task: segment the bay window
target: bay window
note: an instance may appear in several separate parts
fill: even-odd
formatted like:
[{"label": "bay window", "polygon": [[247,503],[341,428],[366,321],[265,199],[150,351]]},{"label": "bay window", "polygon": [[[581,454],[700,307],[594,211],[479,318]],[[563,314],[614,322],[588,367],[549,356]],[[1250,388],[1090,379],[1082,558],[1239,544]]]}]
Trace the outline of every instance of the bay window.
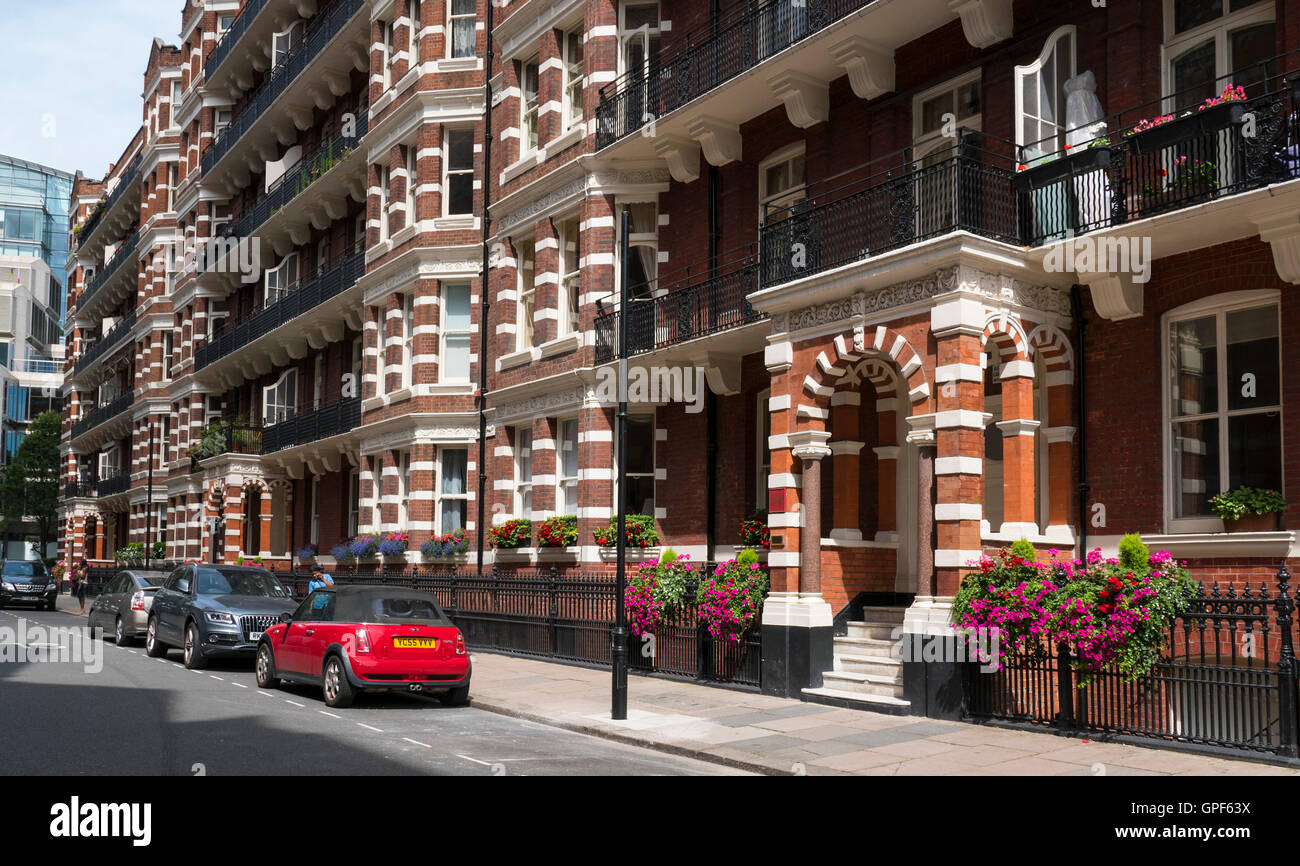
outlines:
[{"label": "bay window", "polygon": [[436,531],[444,535],[467,527],[468,503],[468,450],[463,448],[441,448],[438,466],[439,478],[435,487]]},{"label": "bay window", "polygon": [[521,427],[514,430],[514,514],[515,518],[532,519],[532,430],[528,427]]}]

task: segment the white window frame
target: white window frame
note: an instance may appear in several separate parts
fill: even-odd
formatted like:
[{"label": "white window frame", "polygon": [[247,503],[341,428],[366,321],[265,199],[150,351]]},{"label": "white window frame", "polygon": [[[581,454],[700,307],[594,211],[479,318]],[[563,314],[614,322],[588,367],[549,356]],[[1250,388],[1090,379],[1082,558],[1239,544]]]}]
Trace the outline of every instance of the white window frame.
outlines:
[{"label": "white window frame", "polygon": [[[623,0],[619,3],[618,16],[618,32],[619,40],[618,63],[618,74],[622,76],[628,72],[627,53],[627,45],[635,39],[642,38],[645,58],[643,74],[648,77],[652,62],[651,40],[657,37],[662,39],[662,3],[655,0]],[[650,27],[646,25],[633,29],[627,27],[626,14],[629,7],[651,5],[652,1],[658,10],[656,16],[658,26]]]},{"label": "white window frame", "polygon": [[[615,284],[619,283],[622,274],[621,251],[622,212],[625,206],[648,204],[655,207],[654,232],[636,232],[634,224],[630,223],[633,230],[629,238],[629,250],[634,254],[638,247],[648,247],[654,249],[654,255],[649,258],[653,264],[653,273],[648,275],[649,297],[657,297],[660,293],[658,282],[659,258],[659,217],[658,196],[649,197],[625,198],[620,197],[616,201],[615,216]],[[616,297],[621,297],[621,286],[616,289]]]},{"label": "white window frame", "polygon": [[421,0],[408,0],[407,5],[408,33],[408,52],[409,58],[408,65],[411,70],[419,67],[419,31],[421,24],[420,20],[422,16],[422,5]]},{"label": "white window frame", "polygon": [[403,388],[411,388],[414,384],[414,372],[413,368],[414,354],[413,348],[414,328],[414,297],[412,293],[402,294],[402,347],[401,382]]},{"label": "white window frame", "polygon": [[[1223,520],[1213,516],[1176,518],[1175,498],[1178,494],[1177,468],[1174,464],[1173,417],[1171,410],[1170,330],[1178,322],[1212,316],[1216,317],[1216,344],[1218,348],[1226,347],[1226,317],[1229,312],[1273,306],[1277,309],[1279,329],[1279,402],[1276,409],[1283,416],[1281,420],[1283,447],[1278,490],[1285,490],[1286,459],[1285,392],[1282,365],[1284,325],[1281,308],[1281,293],[1277,290],[1249,290],[1215,295],[1188,303],[1165,313],[1161,318],[1161,343],[1162,465],[1165,533],[1223,532]],[[1220,424],[1219,447],[1219,479],[1223,492],[1229,489],[1231,474],[1227,421],[1230,417],[1258,413],[1265,410],[1229,410],[1228,405],[1227,363],[1225,353],[1219,352],[1217,412],[1193,416],[1177,416],[1182,419],[1217,416]]]},{"label": "white window frame", "polygon": [[359,532],[360,524],[360,469],[352,469],[348,476],[348,515],[347,534],[349,538],[355,537]]},{"label": "white window frame", "polygon": [[[470,127],[446,126],[443,130],[443,142],[441,158],[442,168],[442,208],[444,216],[473,216],[473,186],[472,182],[475,172],[472,155],[470,166],[465,168],[452,169],[451,164],[451,135],[456,134],[468,134],[471,138],[471,153],[473,153],[473,140],[474,130]],[[451,178],[467,175],[471,178],[471,198],[470,209],[463,213],[451,212]]]},{"label": "white window frame", "polygon": [[[518,240],[515,245],[516,260],[517,293],[516,316],[516,336],[515,347],[516,351],[523,351],[533,348],[535,344],[536,284],[536,239],[531,237]],[[526,259],[532,267],[525,267]],[[529,252],[528,256],[523,255],[526,248]]]},{"label": "white window frame", "polygon": [[380,175],[379,239],[381,243],[387,241],[389,237],[389,218],[391,173],[390,165],[381,166]]},{"label": "white window frame", "polygon": [[[306,19],[298,19],[287,26],[284,30],[272,34],[272,70],[285,62],[302,43],[305,38]],[[282,39],[285,43],[283,49],[279,45]],[[295,31],[298,36],[295,43]]]},{"label": "white window frame", "polygon": [[[918,162],[944,143],[955,144],[955,139],[944,138],[941,130],[937,132],[922,132],[923,117],[922,108],[925,103],[946,92],[951,92],[953,96],[954,115],[956,114],[957,92],[972,82],[982,84],[982,70],[978,68],[950,79],[913,97],[912,108],[913,123],[912,130],[914,161]],[[980,112],[968,118],[956,120],[957,129],[968,128],[974,131],[982,131],[982,113],[984,106],[981,98]]]},{"label": "white window frame", "polygon": [[[536,152],[540,145],[540,58],[535,57],[520,62],[519,71],[520,131],[520,157]],[[530,67],[535,70],[536,90],[529,101],[527,85]]]},{"label": "white window frame", "polygon": [[416,225],[416,184],[418,177],[417,150],[417,143],[413,142],[405,147],[405,167],[406,173],[405,194],[406,212],[405,227]]},{"label": "white window frame", "polygon": [[[630,479],[637,478],[649,478],[652,482],[652,513],[645,516],[656,517],[653,512],[657,510],[659,501],[657,485],[658,477],[658,452],[657,415],[652,411],[646,414],[632,413],[628,420],[640,423],[648,423],[650,427],[651,453],[651,471],[648,473],[628,471],[625,476]],[[619,495],[617,475],[612,485],[614,496],[613,502],[616,510]],[[628,501],[628,515],[640,515],[644,513],[633,509],[640,506]],[[616,464],[619,457],[617,439],[614,445]]]},{"label": "white window frame", "polygon": [[555,222],[559,251],[560,294],[558,306],[558,337],[580,332],[581,278],[581,227],[579,215],[575,214]]},{"label": "white window frame", "polygon": [[[758,169],[759,209],[759,223],[762,224],[766,215],[768,205],[778,205],[791,206],[807,198],[807,187],[806,144],[801,141],[775,152],[762,161]],[[770,192],[767,187],[767,174],[770,169],[784,163],[792,163],[797,159],[804,159],[804,182],[798,187],[790,187],[779,192]]]},{"label": "white window frame", "polygon": [[397,467],[398,471],[398,493],[396,530],[401,531],[406,531],[409,525],[410,518],[411,472],[412,453],[408,450],[398,453]]},{"label": "white window frame", "polygon": [[[564,127],[566,132],[584,121],[584,99],[585,87],[584,76],[585,48],[583,41],[583,32],[581,28],[576,31],[562,31],[560,49],[564,79],[562,91]],[[575,61],[572,55],[572,42],[576,36],[579,56]]]},{"label": "white window frame", "polygon": [[467,54],[456,55],[454,46],[455,32],[455,24],[457,20],[466,19],[471,19],[475,21],[474,36],[477,43],[477,3],[473,12],[469,13],[454,13],[454,0],[447,0],[446,6],[447,10],[447,24],[445,46],[447,59],[476,57],[477,53],[476,43]]},{"label": "white window frame", "polygon": [[771,454],[769,444],[761,434],[764,429],[771,429],[770,389],[766,389],[758,395],[756,410],[756,448],[754,457],[756,474],[755,487],[757,508],[764,510],[768,508],[769,490],[769,478],[771,471]]},{"label": "white window frame", "polygon": [[[467,282],[449,281],[442,284],[441,313],[439,327],[439,381],[444,383],[465,384],[472,381],[472,372],[471,368],[473,327],[472,286]],[[450,289],[463,290],[470,310],[470,316],[464,328],[452,329],[448,324],[448,305],[446,301]],[[447,344],[451,337],[461,337],[465,340],[466,376],[462,378],[447,376],[448,360],[454,350]]]},{"label": "white window frame", "polygon": [[263,426],[269,427],[293,418],[296,414],[297,388],[297,368],[287,369],[272,385],[262,387],[262,406]]},{"label": "white window frame", "polygon": [[[1052,133],[1059,141],[1058,146],[1045,153],[1055,153],[1062,150],[1068,131],[1066,124],[1066,106],[1064,100],[1057,108],[1057,120],[1049,121],[1043,119],[1041,83],[1042,70],[1050,60],[1054,62],[1062,39],[1070,36],[1069,63],[1070,78],[1077,76],[1078,37],[1075,25],[1065,25],[1055,30],[1048,36],[1038,57],[1030,64],[1015,67],[1013,77],[1013,87],[1015,98],[1015,138],[1018,146],[1023,147],[1041,141],[1047,137],[1043,135],[1032,141],[1025,140],[1024,129],[1026,116],[1023,81],[1033,78],[1039,94],[1039,108],[1034,118],[1040,132],[1047,123],[1054,128]],[[1065,80],[1058,83],[1063,91]]]},{"label": "white window frame", "polygon": [[533,507],[532,497],[533,489],[533,434],[531,425],[515,427],[513,439],[513,479],[514,483],[513,498],[513,512],[516,518],[531,519]]},{"label": "white window frame", "polygon": [[[1173,63],[1180,55],[1212,38],[1215,42],[1215,76],[1225,76],[1233,71],[1230,58],[1228,37],[1230,33],[1250,26],[1276,22],[1275,3],[1270,0],[1263,0],[1245,9],[1225,14],[1214,20],[1179,34],[1174,34],[1174,0],[1163,0],[1164,39],[1161,48],[1162,93],[1168,94],[1173,91]],[[1167,100],[1162,110],[1173,111],[1172,100]],[[1229,0],[1222,0],[1222,8],[1227,10]],[[1226,79],[1221,79],[1219,84],[1226,84]],[[1213,89],[1221,91],[1221,86]]]},{"label": "white window frame", "polygon": [[278,265],[265,271],[264,295],[263,308],[269,307],[282,300],[298,288],[300,284],[301,270],[299,266],[299,254],[295,251],[286,255]]},{"label": "white window frame", "polygon": [[[434,492],[435,501],[433,535],[440,536],[456,530],[444,530],[445,505],[450,502],[461,502],[465,503],[461,529],[468,529],[469,515],[469,472],[470,468],[469,457],[469,448],[465,447],[439,447]],[[444,493],[445,459],[448,452],[464,453],[466,470],[465,475],[465,492],[458,494]]]},{"label": "white window frame", "polygon": [[[580,465],[579,456],[580,425],[577,417],[557,418],[556,427],[556,440],[555,463],[556,471],[555,502],[556,516],[578,516],[578,505]],[[564,470],[564,453],[570,445],[573,452],[572,475],[566,474]],[[568,490],[572,490],[573,506],[572,512],[565,507]],[[571,425],[572,440],[565,436],[565,429]]]}]

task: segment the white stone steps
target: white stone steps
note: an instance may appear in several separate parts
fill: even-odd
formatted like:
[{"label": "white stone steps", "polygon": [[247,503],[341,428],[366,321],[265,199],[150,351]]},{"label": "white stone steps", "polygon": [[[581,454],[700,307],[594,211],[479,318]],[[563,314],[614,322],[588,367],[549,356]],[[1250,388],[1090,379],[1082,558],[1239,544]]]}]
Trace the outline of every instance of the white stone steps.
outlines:
[{"label": "white stone steps", "polygon": [[892,640],[900,624],[894,624],[882,622],[848,622],[847,627],[847,637],[854,637],[868,638],[876,640],[888,641]]},{"label": "white stone steps", "polygon": [[901,683],[902,675],[902,662],[888,656],[835,653],[834,659],[836,671],[870,674],[889,678]]},{"label": "white stone steps", "polygon": [[815,698],[824,698],[856,705],[868,710],[872,709],[890,712],[906,711],[910,709],[910,702],[896,697],[866,694],[827,687],[802,689],[803,694]]},{"label": "white stone steps", "polygon": [[823,673],[823,687],[862,694],[902,699],[903,693],[903,685],[901,681],[901,669],[898,676],[891,676],[867,673],[860,673],[836,670]]},{"label": "white stone steps", "polygon": [[893,641],[868,637],[838,636],[834,638],[835,651],[853,654],[892,657],[895,645]]}]

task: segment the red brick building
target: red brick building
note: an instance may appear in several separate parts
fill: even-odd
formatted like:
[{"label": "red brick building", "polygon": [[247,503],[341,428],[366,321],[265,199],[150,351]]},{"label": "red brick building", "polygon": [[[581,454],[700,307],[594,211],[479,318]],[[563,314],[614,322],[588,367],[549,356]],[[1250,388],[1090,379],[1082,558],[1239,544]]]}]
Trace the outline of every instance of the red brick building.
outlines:
[{"label": "red brick building", "polygon": [[[65,528],[69,555],[106,560],[125,543],[163,537],[168,558],[254,557],[285,567],[309,543],[322,553],[362,532],[409,531],[413,552],[429,537],[521,518],[577,517],[575,548],[490,551],[498,563],[602,568],[612,557],[593,538],[614,513],[615,413],[606,385],[619,348],[682,392],[632,400],[628,460],[630,509],[653,517],[663,544],[701,560],[731,557],[745,516],[768,510],[772,594],[764,614],[765,689],[944,714],[941,681],[906,681],[882,643],[895,628],[947,640],[949,602],[972,558],[1023,537],[1044,549],[1114,548],[1128,530],[1190,561],[1203,579],[1264,580],[1292,550],[1291,532],[1227,533],[1207,505],[1216,492],[1247,485],[1300,494],[1282,424],[1295,361],[1282,343],[1300,270],[1299,8],[1282,0],[1134,0],[1098,6],[1003,0],[688,2],[673,0],[400,0],[248,1],[241,11],[202,1],[185,7],[179,50],[156,42],[146,75],[146,124],[105,182],[105,209],[79,230],[74,353],[84,360],[136,309],[129,339],[80,364],[68,386],[70,494]],[[255,268],[239,249],[159,270],[155,251],[169,240],[204,253],[222,236],[259,241]],[[628,272],[628,345],[617,345],[622,271]],[[836,621],[862,620],[848,640],[832,641]],[[1245,98],[1217,103],[1227,85],[1244,87]],[[619,229],[626,218],[630,255],[622,261]]]}]

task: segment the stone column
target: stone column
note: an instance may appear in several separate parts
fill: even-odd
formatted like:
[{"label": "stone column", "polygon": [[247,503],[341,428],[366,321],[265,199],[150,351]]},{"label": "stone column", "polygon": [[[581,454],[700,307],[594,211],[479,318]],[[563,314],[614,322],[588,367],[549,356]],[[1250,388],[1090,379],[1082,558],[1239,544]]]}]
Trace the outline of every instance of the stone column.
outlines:
[{"label": "stone column", "polygon": [[1034,372],[1031,362],[1021,360],[1006,363],[1002,376],[1003,420],[997,424],[1004,438],[1003,479],[1003,519],[1002,532],[1018,537],[1033,537],[1039,534],[1036,510],[1036,472],[1035,438],[1040,422],[1034,418],[1033,392]]}]

